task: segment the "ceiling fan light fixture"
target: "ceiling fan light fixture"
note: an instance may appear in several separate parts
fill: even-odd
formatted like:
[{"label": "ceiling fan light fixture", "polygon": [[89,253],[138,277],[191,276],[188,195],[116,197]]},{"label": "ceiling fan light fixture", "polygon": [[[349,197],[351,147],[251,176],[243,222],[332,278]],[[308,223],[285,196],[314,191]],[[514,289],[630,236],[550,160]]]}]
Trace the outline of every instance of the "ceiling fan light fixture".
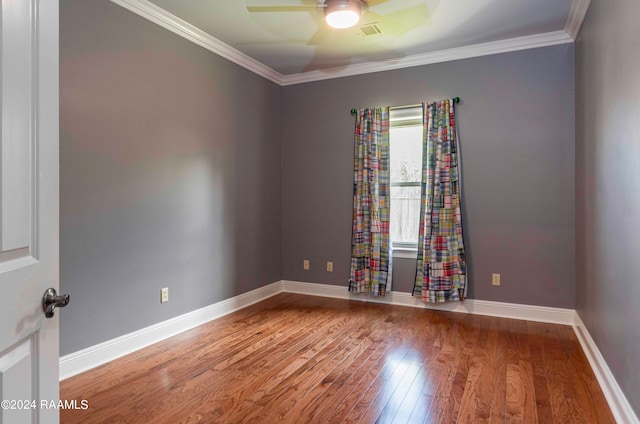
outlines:
[{"label": "ceiling fan light fixture", "polygon": [[328,25],[334,28],[339,29],[349,28],[355,25],[359,21],[361,10],[361,5],[360,0],[335,0],[333,1],[327,0],[324,12],[325,14],[325,19]]}]

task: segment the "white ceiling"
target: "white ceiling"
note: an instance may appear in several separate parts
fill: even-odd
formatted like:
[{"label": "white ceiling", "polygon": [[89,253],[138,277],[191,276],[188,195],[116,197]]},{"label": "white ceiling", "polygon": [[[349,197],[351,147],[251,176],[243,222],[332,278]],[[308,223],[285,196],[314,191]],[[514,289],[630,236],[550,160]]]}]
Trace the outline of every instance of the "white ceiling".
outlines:
[{"label": "white ceiling", "polygon": [[[458,51],[481,45],[492,46],[502,41],[549,38],[551,45],[562,41],[563,37],[570,41],[575,34],[565,34],[577,25],[578,29],[588,5],[588,0],[561,0],[369,0],[378,4],[369,8],[372,14],[364,14],[360,24],[377,22],[384,33],[367,37],[360,36],[357,29],[337,30],[325,29],[320,8],[299,12],[249,12],[246,6],[301,5],[315,4],[315,0],[112,0],[141,14],[139,4],[150,3],[162,9],[162,20],[186,21],[230,50],[244,53],[251,60],[284,78],[301,75],[339,74],[342,70],[385,63],[414,64],[412,59],[445,52]],[[318,30],[325,35],[321,43],[310,42]]]}]

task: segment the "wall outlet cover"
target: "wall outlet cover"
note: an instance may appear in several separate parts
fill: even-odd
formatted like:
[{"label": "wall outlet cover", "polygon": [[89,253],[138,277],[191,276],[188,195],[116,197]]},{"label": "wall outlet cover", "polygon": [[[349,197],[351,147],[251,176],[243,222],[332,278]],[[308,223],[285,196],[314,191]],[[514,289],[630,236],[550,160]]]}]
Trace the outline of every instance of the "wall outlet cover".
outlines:
[{"label": "wall outlet cover", "polygon": [[168,302],[169,298],[169,293],[168,288],[165,288],[161,289],[161,300],[160,298],[161,303],[163,303]]}]

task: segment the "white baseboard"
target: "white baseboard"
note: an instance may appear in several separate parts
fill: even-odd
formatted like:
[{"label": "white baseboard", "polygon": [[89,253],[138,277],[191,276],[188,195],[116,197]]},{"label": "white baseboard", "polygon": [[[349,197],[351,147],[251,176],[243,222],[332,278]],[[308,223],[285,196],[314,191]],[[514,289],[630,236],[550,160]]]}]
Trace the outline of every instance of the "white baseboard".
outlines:
[{"label": "white baseboard", "polygon": [[446,311],[457,312],[533,321],[569,325],[573,325],[575,310],[558,308],[508,303],[470,299],[460,302],[437,304],[426,304],[409,293],[392,291],[385,296],[379,297],[352,294],[343,286],[339,286],[282,280],[283,291],[288,292],[328,297],[414,307]]},{"label": "white baseboard", "polygon": [[268,298],[282,291],[282,285],[280,281],[268,285],[185,314],[116,338],[64,356],[59,359],[60,381],[106,363],[180,333]]},{"label": "white baseboard", "polygon": [[598,348],[580,317],[576,312],[574,318],[574,323],[573,327],[578,339],[596,377],[615,418],[617,423],[636,424],[640,423],[639,419],[636,415]]},{"label": "white baseboard", "polygon": [[281,292],[286,292],[345,299],[450,311],[562,324],[573,325],[575,312],[573,310],[468,299],[462,303],[426,304],[407,293],[392,291],[382,298],[350,294],[346,287],[322,284],[290,281],[279,281],[269,285],[133,332],[64,356],[60,358],[60,381],[68,378],[190,329],[258,302]]},{"label": "white baseboard", "polygon": [[175,335],[268,298],[282,292],[299,293],[301,294],[405,306],[533,321],[567,325],[572,325],[580,343],[602,389],[616,420],[620,423],[639,424],[638,419],[586,328],[575,310],[470,299],[460,302],[441,304],[426,304],[408,293],[392,291],[383,297],[349,294],[347,287],[322,284],[282,280],[263,287],[142,329],[73,353],[60,358],[60,381],[71,377]]}]

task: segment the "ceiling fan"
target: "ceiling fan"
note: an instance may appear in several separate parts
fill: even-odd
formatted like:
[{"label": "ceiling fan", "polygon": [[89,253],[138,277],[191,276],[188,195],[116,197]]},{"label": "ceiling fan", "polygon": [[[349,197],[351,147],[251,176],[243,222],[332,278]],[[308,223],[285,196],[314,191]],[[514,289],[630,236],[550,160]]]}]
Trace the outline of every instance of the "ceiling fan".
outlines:
[{"label": "ceiling fan", "polygon": [[[314,57],[302,71],[304,72],[322,69],[338,69],[351,63],[352,58],[360,58],[367,62],[387,58],[402,58],[405,54],[379,42],[379,35],[398,38],[429,22],[431,17],[430,7],[424,2],[383,14],[376,13],[371,9],[383,4],[401,5],[403,0],[298,0],[298,5],[257,5],[247,6],[247,10],[252,13],[272,13],[303,12],[310,13],[317,23],[317,30],[305,44],[316,48]],[[342,11],[348,20],[349,27],[345,23],[342,28],[357,27],[353,30],[335,29],[329,17]]]},{"label": "ceiling fan", "polygon": [[333,29],[343,29],[355,26],[358,22],[375,23],[385,33],[397,37],[401,36],[417,26],[429,20],[430,15],[428,5],[421,4],[384,15],[373,12],[371,8],[394,0],[302,0],[307,4],[296,5],[252,6],[247,6],[247,10],[252,13],[275,12],[311,12],[322,11],[324,25],[319,23],[318,30],[311,38],[307,44],[312,45],[320,44]]}]

